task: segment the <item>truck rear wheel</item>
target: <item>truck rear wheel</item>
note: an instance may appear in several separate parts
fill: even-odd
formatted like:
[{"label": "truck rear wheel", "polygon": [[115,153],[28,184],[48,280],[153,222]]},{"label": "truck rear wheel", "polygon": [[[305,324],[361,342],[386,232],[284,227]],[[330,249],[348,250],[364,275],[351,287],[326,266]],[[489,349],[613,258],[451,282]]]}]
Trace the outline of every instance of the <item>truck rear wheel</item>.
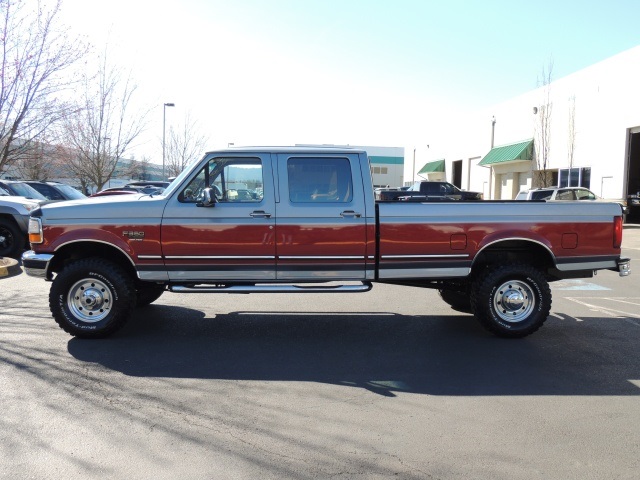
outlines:
[{"label": "truck rear wheel", "polygon": [[100,338],[108,336],[123,326],[128,319],[135,305],[136,297],[134,281],[120,266],[100,258],[87,258],[75,262],[69,265],[56,276],[51,287],[49,299],[50,308],[55,320],[63,330],[74,336],[82,338]]},{"label": "truck rear wheel", "polygon": [[552,299],[550,288],[543,274],[538,269],[526,264],[514,264],[490,267],[476,279],[472,287],[471,302],[474,314],[480,323],[489,331],[500,337],[511,338],[520,338],[528,335],[539,329],[547,319],[550,311]]}]

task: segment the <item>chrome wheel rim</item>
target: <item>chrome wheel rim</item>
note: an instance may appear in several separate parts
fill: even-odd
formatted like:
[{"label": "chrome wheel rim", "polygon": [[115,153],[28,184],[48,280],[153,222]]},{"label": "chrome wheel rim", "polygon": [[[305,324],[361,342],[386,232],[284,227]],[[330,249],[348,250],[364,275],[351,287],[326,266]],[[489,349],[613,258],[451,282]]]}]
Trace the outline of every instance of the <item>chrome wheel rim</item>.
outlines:
[{"label": "chrome wheel rim", "polygon": [[67,302],[69,308],[74,316],[83,322],[92,323],[98,322],[102,320],[109,314],[112,304],[112,293],[105,283],[92,279],[84,279],[75,283],[70,290],[68,295]]},{"label": "chrome wheel rim", "polygon": [[535,298],[534,293],[530,286],[526,283],[518,280],[511,280],[502,284],[495,292],[493,298],[493,306],[496,313],[502,320],[511,323],[517,323],[527,319],[535,307]]}]

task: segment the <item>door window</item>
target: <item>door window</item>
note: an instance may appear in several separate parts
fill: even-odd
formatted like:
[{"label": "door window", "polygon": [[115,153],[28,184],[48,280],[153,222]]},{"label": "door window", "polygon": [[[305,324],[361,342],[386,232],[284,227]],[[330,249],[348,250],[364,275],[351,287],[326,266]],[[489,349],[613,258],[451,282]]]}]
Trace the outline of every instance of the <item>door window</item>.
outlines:
[{"label": "door window", "polygon": [[575,198],[573,191],[574,190],[569,190],[565,189],[565,190],[562,189],[557,192],[555,199],[558,200],[574,200]]},{"label": "door window", "polygon": [[345,158],[289,158],[287,164],[289,187],[289,198],[292,203],[325,203],[329,202],[338,203],[351,203],[353,192],[353,187],[349,160]]},{"label": "door window", "polygon": [[201,198],[204,188],[212,188],[217,201],[223,203],[229,202],[234,203],[257,203],[262,201],[263,195],[263,170],[261,160],[257,158],[215,158],[210,160],[182,191],[179,195],[179,201],[183,203],[197,203]]}]

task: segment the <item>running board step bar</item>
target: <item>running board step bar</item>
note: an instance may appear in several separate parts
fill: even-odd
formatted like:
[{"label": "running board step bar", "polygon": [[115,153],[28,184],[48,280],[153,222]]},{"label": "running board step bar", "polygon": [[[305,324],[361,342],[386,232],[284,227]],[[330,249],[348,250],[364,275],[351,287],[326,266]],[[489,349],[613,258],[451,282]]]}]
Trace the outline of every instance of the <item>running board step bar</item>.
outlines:
[{"label": "running board step bar", "polygon": [[298,285],[280,285],[276,284],[254,285],[206,286],[208,285],[197,286],[173,285],[169,286],[169,291],[176,293],[357,293],[368,292],[372,287],[371,282],[364,282],[359,285],[340,285],[322,286],[314,285],[310,286]]}]

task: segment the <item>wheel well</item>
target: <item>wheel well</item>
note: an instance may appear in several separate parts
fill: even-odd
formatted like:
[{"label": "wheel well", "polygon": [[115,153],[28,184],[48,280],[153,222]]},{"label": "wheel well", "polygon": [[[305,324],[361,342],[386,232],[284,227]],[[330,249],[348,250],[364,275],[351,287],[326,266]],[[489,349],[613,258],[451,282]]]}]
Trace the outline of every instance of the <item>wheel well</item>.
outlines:
[{"label": "wheel well", "polygon": [[0,213],[0,219],[6,220],[10,222],[15,226],[20,229],[20,228],[16,220],[12,215],[4,213]]},{"label": "wheel well", "polygon": [[93,257],[104,258],[120,266],[135,279],[137,276],[135,269],[129,257],[120,250],[110,245],[97,242],[77,242],[66,245],[57,250],[53,259],[50,265],[50,271],[56,273],[60,272],[68,263],[84,258]]},{"label": "wheel well", "polygon": [[472,269],[472,274],[481,270],[490,265],[518,262],[526,263],[534,266],[545,273],[551,268],[555,266],[553,257],[549,250],[540,244],[532,241],[524,240],[506,240],[492,244],[481,251],[476,257],[473,262]]}]

